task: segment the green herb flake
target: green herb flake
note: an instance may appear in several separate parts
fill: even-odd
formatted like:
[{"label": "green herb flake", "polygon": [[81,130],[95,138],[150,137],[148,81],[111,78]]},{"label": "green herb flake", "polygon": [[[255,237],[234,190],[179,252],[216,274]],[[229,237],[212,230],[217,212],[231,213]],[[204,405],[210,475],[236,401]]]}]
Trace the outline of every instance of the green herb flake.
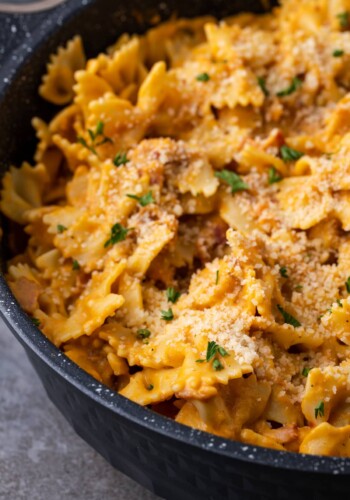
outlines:
[{"label": "green herb flake", "polygon": [[282,159],[286,162],[296,161],[299,159],[305,154],[301,152],[289,147],[285,145],[284,145],[280,148],[280,152]]},{"label": "green herb flake", "polygon": [[220,355],[224,357],[229,355],[228,353],[223,347],[219,346],[218,347],[218,351]]},{"label": "green herb flake", "polygon": [[154,385],[153,384],[149,384],[146,388],[149,392],[150,391],[154,389]]},{"label": "green herb flake", "polygon": [[[86,140],[82,137],[78,136],[77,139],[78,142],[84,147],[90,151],[95,155],[97,156],[97,153],[94,147],[87,144]],[[91,138],[91,135],[90,136]]]},{"label": "green herb flake", "polygon": [[279,305],[277,305],[277,307],[282,316],[283,316],[285,323],[292,325],[292,326],[297,327],[301,326],[301,323],[294,317],[286,311]]},{"label": "green herb flake", "polygon": [[150,337],[151,333],[149,329],[143,328],[145,329],[138,329],[137,332],[137,338],[144,340],[145,339],[149,337]]},{"label": "green herb flake", "polygon": [[260,88],[264,94],[265,96],[269,96],[269,91],[266,86],[266,81],[264,77],[257,77],[257,81]]},{"label": "green herb flake", "polygon": [[202,82],[206,82],[210,80],[210,75],[208,73],[204,72],[205,73],[202,73],[198,75],[197,74],[196,80]]},{"label": "green herb flake", "polygon": [[217,270],[216,273],[216,277],[215,284],[218,285],[219,281],[219,270]]},{"label": "green herb flake", "polygon": [[117,223],[112,226],[110,238],[105,242],[104,246],[105,248],[111,245],[111,246],[126,239],[127,233],[131,230],[127,228],[125,228],[119,223]]},{"label": "green herb flake", "polygon": [[176,289],[172,287],[168,287],[166,291],[167,300],[170,302],[175,303],[176,303],[179,298],[181,295],[181,293],[176,290]]},{"label": "green herb flake", "polygon": [[290,95],[296,91],[302,84],[302,82],[298,77],[294,77],[291,82],[289,86],[282,90],[276,93],[278,94],[275,94],[279,97],[289,96]]},{"label": "green herb flake", "polygon": [[95,138],[99,136],[100,135],[104,135],[104,123],[101,121],[99,121],[96,126],[95,133]]},{"label": "green herb flake", "polygon": [[295,286],[295,290],[297,291],[301,291],[303,289],[303,285],[298,284],[298,285]]},{"label": "green herb flake", "polygon": [[72,263],[72,269],[74,270],[78,270],[80,269],[80,265],[78,261],[74,259]]},{"label": "green herb flake", "polygon": [[203,359],[198,359],[197,358],[196,363],[203,363],[206,361]]},{"label": "green herb flake", "polygon": [[349,294],[350,292],[350,275],[347,279],[347,281],[345,283],[346,289]]},{"label": "green herb flake", "polygon": [[229,355],[227,351],[222,347],[218,345],[215,341],[209,341],[207,346],[206,361],[208,362],[215,357],[218,352],[222,357],[227,356]]},{"label": "green herb flake", "polygon": [[334,56],[332,57],[338,58],[343,56],[344,55],[344,51],[340,49],[335,49],[332,54]]},{"label": "green herb flake", "polygon": [[311,368],[304,367],[302,371],[303,372],[301,372],[304,377],[307,377],[311,369]]},{"label": "green herb flake", "polygon": [[127,158],[127,154],[124,152],[118,152],[113,161],[114,165],[117,167],[127,164],[130,160]]},{"label": "green herb flake", "polygon": [[231,187],[232,193],[234,193],[238,191],[248,190],[249,186],[243,181],[239,175],[235,173],[225,169],[215,173],[215,176],[225,182]]},{"label": "green herb flake", "polygon": [[337,299],[336,302],[339,306],[340,307],[341,307],[342,309],[343,305],[340,299]]},{"label": "green herb flake", "polygon": [[287,268],[284,266],[282,266],[279,271],[280,275],[284,278],[288,278],[289,277],[288,274]]},{"label": "green herb flake", "polygon": [[346,29],[349,28],[349,12],[347,11],[340,13],[336,16],[339,22],[339,24],[342,29]]},{"label": "green herb flake", "polygon": [[164,321],[169,321],[173,320],[174,317],[173,312],[171,308],[167,309],[169,310],[161,310],[161,319],[166,320]]},{"label": "green herb flake", "polygon": [[38,318],[32,317],[31,320],[33,324],[37,327],[41,326],[40,325],[40,320]]},{"label": "green herb flake", "polygon": [[154,201],[153,196],[151,191],[148,192],[148,193],[140,197],[136,195],[131,194],[127,194],[126,196],[139,202],[139,204],[143,207],[155,202]]},{"label": "green herb flake", "polygon": [[276,169],[276,168],[272,166],[272,167],[269,168],[268,173],[268,182],[270,185],[281,181],[283,178],[280,174]]},{"label": "green herb flake", "polygon": [[219,371],[223,369],[224,367],[221,362],[217,359],[214,359],[213,364],[213,368],[215,371]]},{"label": "green herb flake", "polygon": [[63,225],[59,224],[58,223],[57,228],[58,233],[62,233],[67,230],[67,227]]},{"label": "green herb flake", "polygon": [[[98,121],[97,125],[96,126],[95,131],[88,129],[87,131],[89,135],[92,145],[90,146],[87,145],[85,140],[81,138],[79,138],[79,142],[80,142],[86,147],[92,151],[93,153],[97,155],[95,148],[96,147],[104,144],[108,142],[113,144],[113,140],[105,135],[104,132],[104,124],[102,121]],[[97,137],[101,137],[101,140],[98,142],[96,142]]]},{"label": "green herb flake", "polygon": [[315,410],[315,416],[316,420],[320,415],[320,417],[324,417],[325,414],[324,409],[324,402],[322,401],[315,407],[314,412]]}]

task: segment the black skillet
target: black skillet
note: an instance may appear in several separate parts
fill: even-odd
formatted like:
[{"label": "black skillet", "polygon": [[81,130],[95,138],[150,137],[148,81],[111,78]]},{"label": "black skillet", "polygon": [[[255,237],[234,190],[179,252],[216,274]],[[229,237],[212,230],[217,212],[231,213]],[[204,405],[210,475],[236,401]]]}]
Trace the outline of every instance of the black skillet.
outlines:
[{"label": "black skillet", "polygon": [[[266,499],[327,500],[338,496],[343,499],[350,499],[350,459],[299,455],[251,446],[227,440],[183,426],[133,403],[100,384],[68,359],[44,337],[18,305],[3,279],[0,275],[0,313],[23,346],[29,358],[40,377],[49,397],[77,432],[82,437],[114,466],[160,496],[173,500],[208,499],[261,500]],[[164,20],[174,12],[182,16],[210,14],[220,17],[243,10],[262,11],[260,2],[252,0],[233,1],[217,0],[167,0],[159,2],[152,0],[70,0],[44,15],[36,14],[23,22],[23,16],[14,16],[13,20],[20,23],[20,29],[31,23],[37,27],[33,35],[25,37],[25,43],[14,53],[8,54],[6,64],[0,64],[0,170],[2,175],[11,163],[18,164],[21,160],[30,158],[34,149],[34,135],[29,122],[34,115],[49,118],[57,109],[38,98],[37,89],[50,54],[59,46],[76,34],[82,35],[88,56],[95,55],[123,32],[144,32],[149,25],[148,21],[157,13]],[[12,17],[0,15],[0,52],[8,49],[6,42],[13,32],[10,28]],[[4,236],[0,256],[3,266],[8,253],[7,224],[4,220]]]}]

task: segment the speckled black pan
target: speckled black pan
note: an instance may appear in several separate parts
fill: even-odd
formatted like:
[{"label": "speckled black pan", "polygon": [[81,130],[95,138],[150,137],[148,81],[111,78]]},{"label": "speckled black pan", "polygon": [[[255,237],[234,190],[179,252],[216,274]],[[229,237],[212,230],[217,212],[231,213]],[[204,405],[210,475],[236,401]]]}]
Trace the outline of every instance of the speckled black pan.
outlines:
[{"label": "speckled black pan", "polygon": [[[316,457],[282,452],[244,445],[185,427],[139,406],[113,392],[96,381],[68,359],[45,338],[20,308],[1,275],[0,280],[0,312],[22,345],[41,379],[49,397],[78,433],[114,466],[160,496],[169,499],[221,499],[253,500],[262,499],[325,500],[338,496],[344,499],[350,498],[350,459]],[[37,97],[37,89],[49,56],[59,45],[78,33],[82,35],[88,55],[94,55],[123,32],[143,32],[148,26],[148,21],[156,12],[164,19],[174,12],[184,16],[207,14],[222,16],[242,10],[259,10],[259,2],[244,0],[240,1],[216,0],[170,0],[159,3],[151,0],[70,0],[48,16],[28,43],[17,51],[0,71],[0,166],[2,175],[10,164],[31,157],[34,143],[30,120],[33,115],[49,117],[55,110]],[[6,220],[1,256],[3,262],[6,256]]]}]

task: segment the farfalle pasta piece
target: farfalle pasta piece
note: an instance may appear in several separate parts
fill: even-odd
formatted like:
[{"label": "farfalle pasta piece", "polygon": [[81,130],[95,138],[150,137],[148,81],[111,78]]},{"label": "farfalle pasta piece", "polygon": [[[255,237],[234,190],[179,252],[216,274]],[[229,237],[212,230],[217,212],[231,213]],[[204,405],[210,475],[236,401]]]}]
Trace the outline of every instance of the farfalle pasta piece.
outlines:
[{"label": "farfalle pasta piece", "polygon": [[288,178],[279,183],[279,190],[278,197],[283,216],[288,224],[293,228],[302,229],[308,229],[327,217],[331,213],[333,206],[331,193],[328,186],[322,187],[315,176],[304,176],[302,177]]},{"label": "farfalle pasta piece", "polygon": [[117,309],[123,305],[124,301],[123,297],[117,294],[111,292],[111,288],[116,279],[118,278],[125,268],[125,261],[116,265],[112,260],[102,272],[96,272],[87,285],[84,293],[82,294],[74,305],[68,317],[58,313],[47,316],[42,310],[38,310],[34,313],[41,323],[44,333],[58,346],[65,342],[78,338],[83,335],[89,335],[105,322],[106,318],[113,315]]},{"label": "farfalle pasta piece", "polygon": [[11,167],[9,171],[5,173],[3,180],[3,187],[1,193],[1,197],[0,206],[3,213],[12,220],[20,224],[24,224],[27,220],[27,215],[31,209],[40,207],[43,203],[42,198],[45,187],[48,183],[48,177],[46,169],[43,164],[39,164],[34,167],[30,166],[30,164],[25,162],[19,169]]},{"label": "farfalle pasta piece", "polygon": [[218,179],[214,176],[214,172],[208,160],[204,156],[193,154],[190,163],[186,169],[181,172],[178,178],[178,185],[180,193],[190,192],[194,197],[202,193],[206,198],[214,195],[219,185]]},{"label": "farfalle pasta piece", "polygon": [[312,369],[308,375],[305,391],[302,401],[302,409],[303,413],[310,424],[316,425],[329,420],[332,412],[337,406],[349,396],[348,380],[349,374],[349,367],[347,361],[338,366],[330,366],[325,369],[316,368]]},{"label": "farfalle pasta piece", "polygon": [[174,238],[177,225],[177,221],[173,215],[160,212],[155,206],[153,209],[143,211],[138,218],[132,219],[139,231],[136,249],[132,256],[129,257],[127,267],[129,273],[135,275],[140,278],[145,274],[152,261],[169,242]]},{"label": "farfalle pasta piece", "polygon": [[322,316],[321,320],[323,325],[336,336],[339,340],[347,345],[350,345],[350,299],[347,298],[333,305],[331,309],[327,313]]},{"label": "farfalle pasta piece", "polygon": [[249,366],[242,367],[234,360],[232,356],[228,356],[223,363],[224,367],[221,371],[208,370],[204,363],[196,363],[196,359],[192,353],[188,353],[182,366],[178,368],[158,370],[146,369],[134,375],[126,387],[120,391],[121,394],[138,403],[144,405],[150,404],[156,401],[163,401],[170,398],[174,394],[178,397],[206,399],[217,394],[216,384],[227,384],[229,380],[241,377],[243,372],[249,372],[250,368]]},{"label": "farfalle pasta piece", "polygon": [[326,422],[323,422],[312,430],[307,435],[300,445],[300,452],[309,454],[318,455],[349,457],[350,452],[350,425],[342,427],[335,427]]},{"label": "farfalle pasta piece", "polygon": [[39,89],[39,94],[48,101],[58,105],[63,105],[69,103],[73,98],[74,73],[84,67],[85,63],[85,56],[81,38],[78,35],[68,42],[66,46],[58,49],[57,53],[51,56],[51,60],[47,67],[47,74],[43,77],[43,81]]},{"label": "farfalle pasta piece", "polygon": [[244,425],[249,425],[253,423],[259,418],[265,407],[270,395],[270,390],[267,384],[257,382],[255,375],[251,375],[247,378],[242,378],[231,380],[227,386],[221,388],[220,394],[207,400],[192,400],[186,403],[181,409],[176,418],[177,421],[186,425],[210,432],[233,439],[239,438],[240,433]]},{"label": "farfalle pasta piece", "polygon": [[137,101],[137,107],[143,110],[146,114],[151,115],[155,112],[162,103],[165,97],[167,89],[167,76],[165,63],[162,61],[155,64],[150,71],[139,89]]},{"label": "farfalle pasta piece", "polygon": [[85,70],[82,70],[77,72],[75,76],[76,80],[74,87],[75,96],[74,101],[81,109],[86,117],[87,116],[90,103],[102,97],[106,94],[110,94],[113,95],[113,90],[111,86],[102,78],[96,75]]},{"label": "farfalle pasta piece", "polygon": [[140,63],[141,50],[140,45],[140,38],[135,36],[131,38],[124,43],[117,49],[113,53],[110,57],[103,54],[99,55],[97,59],[89,62],[88,67],[89,72],[95,72],[112,87],[113,91],[117,94],[120,94],[122,90],[130,84],[135,83],[140,84],[137,80],[138,72],[138,66]]}]

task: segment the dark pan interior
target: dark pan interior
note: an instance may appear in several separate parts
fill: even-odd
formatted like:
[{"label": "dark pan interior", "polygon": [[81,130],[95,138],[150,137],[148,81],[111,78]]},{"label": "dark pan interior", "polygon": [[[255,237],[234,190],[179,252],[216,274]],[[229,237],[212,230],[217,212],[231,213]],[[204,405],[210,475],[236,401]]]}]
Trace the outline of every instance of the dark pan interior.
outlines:
[{"label": "dark pan interior", "polygon": [[[21,160],[32,158],[35,142],[30,120],[34,115],[47,119],[60,108],[49,105],[38,97],[37,90],[50,54],[74,35],[81,34],[88,57],[95,54],[113,41],[123,32],[138,33],[144,32],[150,25],[149,21],[157,13],[163,20],[174,14],[189,17],[205,14],[212,14],[219,18],[242,10],[263,12],[262,2],[252,0],[186,0],[170,0],[159,2],[152,0],[130,0],[126,1],[98,0],[70,0],[55,11],[55,15],[47,18],[27,45],[17,51],[16,58],[0,69],[0,174],[4,173],[11,163],[18,165]],[[320,489],[326,489],[331,474],[337,474],[337,488],[341,493],[347,485],[347,475],[350,471],[350,459],[311,457],[244,446],[239,443],[231,442],[184,427],[158,415],[146,416],[150,412],[102,387],[98,394],[92,392],[91,387],[96,387],[95,381],[71,362],[63,358],[56,348],[48,342],[26,317],[10,294],[2,277],[0,275],[0,311],[16,335],[25,346],[38,372],[55,374],[67,383],[65,390],[74,386],[74,391],[81,394],[96,406],[91,414],[101,408],[109,408],[108,418],[112,418],[114,414],[136,426],[153,439],[164,440],[166,446],[172,447],[177,441],[183,448],[190,445],[203,452],[199,460],[211,462],[234,459],[237,468],[238,462],[253,463],[257,466],[287,471],[308,472],[317,476],[318,472],[329,473],[321,480],[314,478]],[[103,454],[96,435],[94,443],[91,436],[84,435],[85,439]],[[281,476],[279,480],[285,484],[293,476]],[[67,419],[78,429],[73,417],[66,414]],[[4,247],[0,256],[3,260],[6,253]],[[137,479],[137,473],[125,472]],[[63,406],[56,401],[57,406],[64,412]],[[223,479],[226,465],[222,462]],[[6,247],[6,226],[3,240]]]}]

